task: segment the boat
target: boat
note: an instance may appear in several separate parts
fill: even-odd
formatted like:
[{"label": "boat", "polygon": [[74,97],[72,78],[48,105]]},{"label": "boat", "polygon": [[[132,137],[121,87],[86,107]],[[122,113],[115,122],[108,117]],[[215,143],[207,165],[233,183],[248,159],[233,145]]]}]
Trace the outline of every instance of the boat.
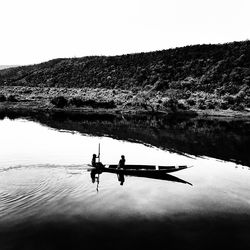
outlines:
[{"label": "boat", "polygon": [[99,180],[99,175],[104,172],[110,173],[117,174],[118,178],[122,185],[124,181],[125,181],[124,176],[132,176],[149,178],[177,182],[183,183],[191,185],[193,184],[174,176],[168,174],[170,173],[182,170],[189,168],[187,165],[179,165],[175,166],[171,165],[170,166],[148,165],[137,165],[127,164],[122,168],[118,168],[118,164],[105,164],[105,165],[100,162],[100,143],[99,145],[98,160],[95,167],[90,166],[91,174],[92,181],[95,182],[96,177],[94,176],[98,175],[97,179]]},{"label": "boat", "polygon": [[113,165],[103,165],[105,166],[101,168],[103,172],[116,173],[118,174],[131,175],[146,173],[153,174],[164,174],[178,171],[189,168],[185,165],[175,166],[167,166],[147,165],[125,165],[125,168],[123,169],[119,169],[118,170],[117,165],[111,164]]},{"label": "boat", "polygon": [[[91,172],[91,176],[92,180],[95,179],[96,174],[97,174],[99,178],[99,175],[106,172],[108,173],[117,174],[118,178],[119,181],[123,180],[122,183],[125,181],[123,176],[131,176],[148,178],[162,180],[187,184],[192,185],[192,184],[184,180],[174,176],[170,175],[169,173],[189,168],[186,166],[160,166],[154,169],[153,170],[153,166],[148,165],[147,164],[145,169],[145,165],[126,165],[126,167],[130,167],[132,169],[117,169],[117,165],[101,165],[101,168],[92,168]],[[133,166],[134,168],[131,167]]]}]

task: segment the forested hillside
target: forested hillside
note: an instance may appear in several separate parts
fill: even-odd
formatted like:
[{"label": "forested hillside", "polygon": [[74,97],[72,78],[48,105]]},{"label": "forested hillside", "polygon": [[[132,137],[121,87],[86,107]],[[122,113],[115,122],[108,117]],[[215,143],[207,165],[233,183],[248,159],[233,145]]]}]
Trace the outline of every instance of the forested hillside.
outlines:
[{"label": "forested hillside", "polygon": [[[5,86],[23,86],[81,88],[87,87],[94,88],[120,89],[136,91],[155,91],[175,93],[180,98],[188,99],[194,92],[205,93],[215,95],[214,97],[223,96],[225,102],[233,105],[242,103],[249,108],[250,65],[250,41],[244,41],[215,45],[198,45],[160,51],[109,57],[101,56],[96,56],[79,58],[61,59],[57,59],[35,65],[6,69],[0,71],[0,85]],[[192,100],[187,103],[192,106]]]}]

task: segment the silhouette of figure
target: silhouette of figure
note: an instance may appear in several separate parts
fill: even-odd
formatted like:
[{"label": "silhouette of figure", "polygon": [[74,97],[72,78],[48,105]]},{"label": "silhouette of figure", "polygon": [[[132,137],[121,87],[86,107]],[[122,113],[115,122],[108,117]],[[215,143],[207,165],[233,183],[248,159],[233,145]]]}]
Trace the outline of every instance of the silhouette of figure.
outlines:
[{"label": "silhouette of figure", "polygon": [[94,169],[92,169],[90,174],[92,181],[92,183],[95,183],[96,177],[96,170]]},{"label": "silhouette of figure", "polygon": [[93,162],[91,162],[93,167],[96,169],[97,173],[99,173],[99,175],[102,171],[104,167],[104,165],[100,162],[96,162],[96,158],[100,158],[95,155],[97,154],[93,154],[92,161]]},{"label": "silhouette of figure", "polygon": [[96,167],[96,158],[97,158],[96,154],[93,154],[92,161],[93,162],[91,162],[93,167]]},{"label": "silhouette of figure", "polygon": [[120,186],[121,184],[122,186],[125,181],[124,174],[123,173],[119,173],[117,174],[118,180],[120,182]]},{"label": "silhouette of figure", "polygon": [[104,170],[104,166],[101,162],[97,162],[95,166],[97,171],[99,174],[102,173],[103,168]]},{"label": "silhouette of figure", "polygon": [[117,168],[120,169],[125,169],[125,159],[124,155],[121,155],[121,159],[120,160]]},{"label": "silhouette of figure", "polygon": [[92,184],[93,183],[97,182],[97,186],[96,189],[98,193],[99,189],[100,175],[100,171],[96,169],[92,169],[90,175],[92,180]]}]

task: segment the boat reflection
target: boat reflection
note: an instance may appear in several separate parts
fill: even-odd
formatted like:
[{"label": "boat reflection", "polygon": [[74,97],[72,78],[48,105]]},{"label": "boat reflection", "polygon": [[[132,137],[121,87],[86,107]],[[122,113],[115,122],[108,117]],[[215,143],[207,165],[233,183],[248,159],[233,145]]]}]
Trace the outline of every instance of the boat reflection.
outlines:
[{"label": "boat reflection", "polygon": [[[151,173],[143,172],[138,172],[136,173],[126,174],[126,175],[138,177],[148,178],[161,180],[175,182],[191,185],[192,187],[192,184],[184,180],[169,174],[165,173],[160,173],[156,172]],[[98,191],[100,179],[100,175],[105,172],[112,174],[116,174],[118,179],[118,182],[120,182],[120,185],[123,185],[125,181],[125,175],[122,173],[112,173],[107,170],[107,172],[105,168],[103,169],[92,169],[90,174],[92,181],[92,183],[97,183],[97,187],[96,190]]]}]

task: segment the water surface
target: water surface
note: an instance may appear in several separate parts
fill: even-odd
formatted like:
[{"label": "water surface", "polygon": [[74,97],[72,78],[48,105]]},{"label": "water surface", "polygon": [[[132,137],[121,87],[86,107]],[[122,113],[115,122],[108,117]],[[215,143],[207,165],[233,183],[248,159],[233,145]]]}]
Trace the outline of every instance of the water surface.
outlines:
[{"label": "water surface", "polygon": [[[237,249],[245,249],[250,246],[249,234],[250,230],[250,172],[248,167],[229,161],[224,161],[208,157],[199,157],[189,154],[180,154],[161,149],[142,143],[116,139],[105,136],[97,136],[79,133],[74,131],[53,129],[36,122],[20,119],[11,120],[6,118],[0,121],[0,234],[0,249],[94,249],[98,248],[109,249],[147,248],[172,249],[208,249],[222,247]],[[114,174],[104,173],[100,175],[100,181],[97,192],[97,183],[92,183],[88,169],[92,154],[97,152],[98,143],[101,143],[101,161],[105,163],[118,163],[121,154],[125,155],[128,164],[180,165],[186,164],[193,167],[172,174],[175,176],[193,184],[191,185],[155,179],[125,176],[125,182],[122,187]]]}]

